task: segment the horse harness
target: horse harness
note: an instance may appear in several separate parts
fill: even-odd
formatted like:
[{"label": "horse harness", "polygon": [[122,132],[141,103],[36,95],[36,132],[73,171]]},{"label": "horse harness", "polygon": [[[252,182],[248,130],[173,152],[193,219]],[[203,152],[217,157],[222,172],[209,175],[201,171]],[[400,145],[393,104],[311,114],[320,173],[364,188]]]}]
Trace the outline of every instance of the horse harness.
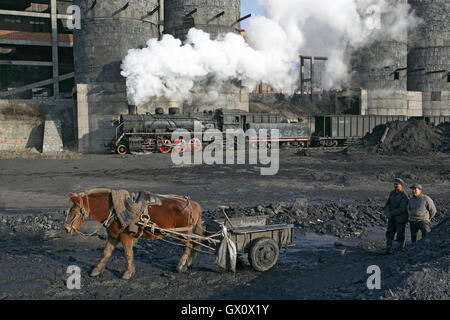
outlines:
[{"label": "horse harness", "polygon": [[[87,219],[90,214],[89,197],[87,193],[82,193],[78,195],[80,201],[79,205],[80,209],[72,220],[69,225],[71,229],[80,234],[84,236],[91,236],[95,234],[99,231],[101,227],[100,227],[96,230],[90,234],[85,234],[73,227],[76,221],[80,218],[84,220]],[[113,221],[114,217],[111,210],[110,209],[110,213],[106,220],[102,223],[102,226],[109,227]],[[86,196],[86,201],[88,208],[87,210],[84,205],[83,196]],[[67,212],[66,221],[70,212],[70,208]]]},{"label": "horse harness", "polygon": [[[97,230],[92,233],[87,235],[72,227],[78,219],[86,219],[90,215],[89,198],[88,193],[82,193],[78,196],[80,201],[79,205],[80,209],[72,220],[69,225],[71,229],[84,236],[91,236],[97,233],[103,225],[107,229],[115,220],[119,220],[117,216],[118,214],[114,208],[114,205],[110,206],[109,214],[107,218],[103,221],[101,226]],[[164,236],[165,234],[162,228],[158,227],[156,223],[152,222],[147,210],[141,214],[137,223],[139,227],[138,238],[142,236],[144,232],[149,232],[154,235],[156,230]],[[173,228],[167,229],[169,231],[181,232],[192,231],[193,227],[193,221],[192,206],[189,195],[182,197],[186,200],[186,204],[180,212],[183,212],[189,206],[188,227]],[[83,197],[86,196],[86,201],[88,208],[86,209],[84,204]],[[120,233],[124,231],[129,226],[125,226],[120,229]],[[70,212],[70,208],[67,213],[66,221]]]},{"label": "horse harness", "polygon": [[[152,222],[149,213],[144,213],[140,215],[140,220],[137,224],[140,226],[139,231],[137,238],[140,238],[144,232],[149,232],[155,236],[155,230],[156,228],[161,235],[168,235],[164,231],[164,229],[157,226],[156,223]],[[188,231],[192,231],[193,227],[193,221],[192,206],[189,195],[182,197],[186,200],[186,204],[180,212],[183,212],[189,205],[188,220],[188,226],[186,227],[173,228],[167,229],[168,231],[183,232]]]}]

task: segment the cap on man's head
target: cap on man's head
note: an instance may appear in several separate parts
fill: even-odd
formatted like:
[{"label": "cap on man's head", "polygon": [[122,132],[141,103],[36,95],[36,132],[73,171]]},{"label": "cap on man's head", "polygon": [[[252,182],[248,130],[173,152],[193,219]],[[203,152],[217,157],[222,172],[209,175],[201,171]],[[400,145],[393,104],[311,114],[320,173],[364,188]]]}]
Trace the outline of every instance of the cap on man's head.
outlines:
[{"label": "cap on man's head", "polygon": [[422,185],[420,184],[416,184],[418,183],[414,184],[411,186],[410,187],[411,189],[416,188],[422,190]]},{"label": "cap on man's head", "polygon": [[396,178],[395,180],[394,178],[394,183],[400,184],[400,185],[404,186],[405,184],[405,182],[400,178]]}]

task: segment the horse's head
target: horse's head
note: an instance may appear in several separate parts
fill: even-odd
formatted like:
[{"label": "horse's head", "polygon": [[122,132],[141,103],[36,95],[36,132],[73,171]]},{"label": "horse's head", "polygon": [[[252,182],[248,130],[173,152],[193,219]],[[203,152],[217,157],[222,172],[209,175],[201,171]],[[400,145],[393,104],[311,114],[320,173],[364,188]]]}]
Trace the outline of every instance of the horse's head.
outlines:
[{"label": "horse's head", "polygon": [[[83,200],[83,194],[78,195],[78,194],[69,193],[70,199],[70,205],[71,205],[67,211],[66,221],[64,227],[68,233],[72,233],[80,228],[85,222],[89,215],[89,208],[88,199],[86,196],[86,200]],[[86,210],[86,204],[88,207]]]}]

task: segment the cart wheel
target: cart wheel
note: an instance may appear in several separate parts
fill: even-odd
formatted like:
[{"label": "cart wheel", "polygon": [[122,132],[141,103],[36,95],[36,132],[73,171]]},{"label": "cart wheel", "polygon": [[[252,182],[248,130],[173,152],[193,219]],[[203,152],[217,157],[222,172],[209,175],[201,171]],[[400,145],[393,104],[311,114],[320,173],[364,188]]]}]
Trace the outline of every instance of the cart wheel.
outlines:
[{"label": "cart wheel", "polygon": [[272,268],[276,263],[278,259],[279,255],[279,248],[277,244],[273,239],[269,238],[261,238],[254,241],[253,245],[251,247],[248,255],[249,261],[253,268],[257,271],[263,272],[268,270]]},{"label": "cart wheel", "polygon": [[123,155],[127,153],[128,151],[127,147],[123,144],[122,144],[118,146],[117,145],[116,152],[117,150],[117,154]]}]

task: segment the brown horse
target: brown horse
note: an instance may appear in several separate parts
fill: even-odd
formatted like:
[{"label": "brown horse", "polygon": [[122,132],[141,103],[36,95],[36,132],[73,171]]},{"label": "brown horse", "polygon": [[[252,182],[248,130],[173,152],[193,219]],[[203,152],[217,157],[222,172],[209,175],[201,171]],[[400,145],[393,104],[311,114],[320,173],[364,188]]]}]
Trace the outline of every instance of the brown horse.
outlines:
[{"label": "brown horse", "polygon": [[[111,213],[113,209],[111,191],[107,189],[99,189],[89,191],[85,193],[77,194],[69,193],[71,206],[68,212],[64,227],[68,233],[72,233],[80,228],[89,216],[107,226],[107,241],[101,258],[98,264],[91,272],[92,277],[98,276],[104,271],[107,260],[109,259],[118,243],[122,242],[128,267],[123,275],[123,279],[130,279],[135,272],[135,268],[133,260],[133,240],[140,235],[134,233],[130,233],[123,229],[117,218],[110,222],[108,218],[114,217]],[[162,202],[162,206],[148,206],[148,213],[151,222],[155,223],[158,227],[166,229],[181,228],[180,233],[189,234],[193,233],[199,235],[203,235],[200,205],[196,202],[180,196],[170,195],[160,197]],[[185,246],[184,253],[181,258],[177,267],[178,272],[184,272],[191,266],[193,258],[197,256],[198,244],[193,244],[186,240],[182,240]],[[164,235],[156,229],[152,231],[145,231],[142,235],[143,238],[154,239],[162,238]]]}]

